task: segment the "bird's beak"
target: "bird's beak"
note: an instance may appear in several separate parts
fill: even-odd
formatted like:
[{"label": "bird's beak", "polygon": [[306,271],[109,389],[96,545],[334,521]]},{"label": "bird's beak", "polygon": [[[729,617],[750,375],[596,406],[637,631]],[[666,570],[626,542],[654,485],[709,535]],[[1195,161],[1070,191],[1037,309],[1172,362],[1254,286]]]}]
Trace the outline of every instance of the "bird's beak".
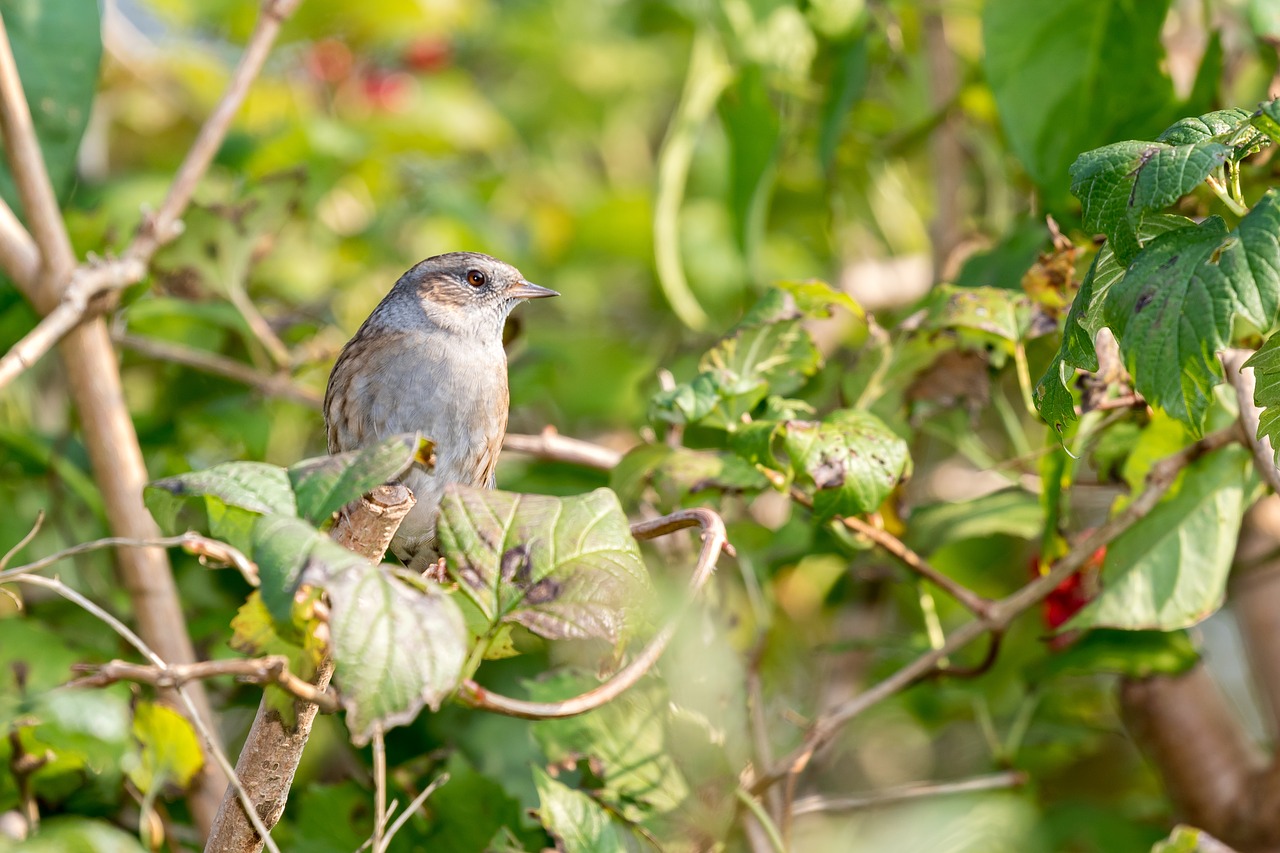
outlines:
[{"label": "bird's beak", "polygon": [[556,291],[532,283],[524,280],[522,280],[507,290],[507,296],[517,299],[533,299],[553,297],[561,295]]}]

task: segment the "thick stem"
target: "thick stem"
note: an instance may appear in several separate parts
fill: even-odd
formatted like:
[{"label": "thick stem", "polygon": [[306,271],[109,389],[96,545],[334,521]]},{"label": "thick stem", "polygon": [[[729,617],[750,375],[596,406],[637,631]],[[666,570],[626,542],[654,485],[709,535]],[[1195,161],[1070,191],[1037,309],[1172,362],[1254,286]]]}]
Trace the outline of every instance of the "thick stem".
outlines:
[{"label": "thick stem", "polygon": [[[316,705],[299,700],[294,702],[295,719],[290,725],[263,698],[236,765],[236,774],[247,791],[263,823],[269,830],[281,819],[294,777],[318,710]],[[397,484],[381,486],[343,511],[330,534],[338,543],[374,562],[381,560],[399,524],[416,502],[407,487]],[[228,788],[206,842],[205,853],[256,853],[264,843],[250,823],[233,789]],[[318,689],[324,690],[333,674],[332,662],[326,657],[310,682]]]}]

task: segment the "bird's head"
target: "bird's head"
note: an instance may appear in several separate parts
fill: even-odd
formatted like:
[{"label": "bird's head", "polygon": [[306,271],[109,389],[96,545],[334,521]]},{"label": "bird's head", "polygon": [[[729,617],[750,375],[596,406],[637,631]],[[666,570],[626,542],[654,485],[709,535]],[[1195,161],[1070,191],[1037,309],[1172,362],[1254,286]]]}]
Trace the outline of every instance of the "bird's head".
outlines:
[{"label": "bird's head", "polygon": [[430,320],[442,328],[478,338],[501,341],[503,326],[512,309],[523,300],[558,296],[558,292],[527,281],[515,267],[487,255],[470,252],[455,252],[435,256],[422,261],[406,272],[396,284],[396,289],[414,298]]}]

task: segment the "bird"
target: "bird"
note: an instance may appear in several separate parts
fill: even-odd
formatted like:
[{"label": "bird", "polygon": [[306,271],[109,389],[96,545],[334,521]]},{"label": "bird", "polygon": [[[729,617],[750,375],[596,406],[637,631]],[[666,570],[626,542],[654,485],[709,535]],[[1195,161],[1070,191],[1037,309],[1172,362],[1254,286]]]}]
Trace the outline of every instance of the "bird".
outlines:
[{"label": "bird", "polygon": [[399,480],[413,492],[416,502],[392,539],[390,551],[413,571],[426,572],[438,559],[436,528],[441,500],[448,483],[494,489],[496,464],[505,435],[509,409],[508,365],[502,339],[505,322],[514,307],[523,301],[558,296],[557,291],[528,282],[517,268],[487,255],[473,252],[453,252],[426,258],[404,273],[340,352],[328,380],[323,406],[329,454],[352,451],[397,434],[419,432],[433,443],[434,465],[430,469],[416,462]]}]

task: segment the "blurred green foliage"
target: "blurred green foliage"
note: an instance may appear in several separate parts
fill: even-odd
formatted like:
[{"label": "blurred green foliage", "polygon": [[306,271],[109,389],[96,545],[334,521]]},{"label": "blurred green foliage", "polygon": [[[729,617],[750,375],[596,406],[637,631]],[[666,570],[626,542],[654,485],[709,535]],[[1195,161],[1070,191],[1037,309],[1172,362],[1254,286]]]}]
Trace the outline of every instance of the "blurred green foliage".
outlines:
[{"label": "blurred green foliage", "polygon": [[[1267,1],[1123,3],[1100,0],[807,0],[395,0],[379,3],[303,0],[202,187],[183,234],[111,317],[121,344],[126,395],[153,479],[243,459],[287,466],[325,450],[316,399],[337,351],[404,269],[423,257],[460,248],[496,254],[565,297],[517,311],[510,349],[513,432],[554,428],[631,452],[612,476],[564,464],[504,458],[498,481],[507,490],[571,496],[611,484],[630,509],[717,502],[739,554],[677,637],[656,678],[618,706],[568,725],[489,718],[448,706],[388,735],[394,794],[404,803],[441,769],[452,777],[399,834],[393,850],[537,849],[571,826],[578,851],[632,843],[610,813],[641,822],[672,850],[744,845],[733,799],[736,776],[751,756],[745,671],[758,665],[771,750],[782,755],[821,707],[900,668],[965,618],[962,609],[841,529],[820,522],[768,489],[751,462],[772,460],[777,444],[848,408],[894,455],[875,493],[845,496],[840,510],[872,508],[955,580],[994,598],[1024,583],[1057,494],[1049,476],[1043,505],[1026,482],[1072,465],[1022,400],[1052,358],[1052,332],[1071,293],[1022,290],[1023,275],[1051,245],[1046,212],[1081,245],[1090,242],[1066,170],[1079,153],[1128,137],[1151,138],[1177,117],[1262,100],[1276,71],[1276,13]],[[1039,610],[1013,623],[995,665],[976,680],[934,680],[857,717],[808,775],[806,791],[833,795],[1017,767],[1035,781],[1017,789],[796,819],[795,850],[1135,851],[1167,837],[1171,807],[1123,734],[1111,698],[1115,672],[1178,671],[1195,655],[1185,634],[1095,632],[1061,655],[1050,651]],[[133,0],[109,5],[101,76],[65,212],[78,253],[119,250],[167,182],[222,90],[259,9],[252,0]],[[135,849],[106,823],[122,815],[124,756],[137,754],[128,689],[58,691],[72,664],[126,655],[117,637],[79,609],[29,593],[24,614],[0,595],[0,723],[0,763],[48,748],[56,758],[30,777],[47,823],[34,849]],[[0,395],[0,546],[19,541],[42,509],[49,519],[24,554],[40,555],[106,534],[105,518],[56,357],[47,358]],[[353,850],[372,821],[367,752],[350,746],[340,718],[321,718],[278,835],[287,850]],[[228,657],[231,622],[250,589],[175,552],[178,581],[200,655]],[[834,319],[773,318],[763,333],[745,313],[775,282],[832,281],[876,309],[876,323],[839,308]],[[551,664],[595,666],[592,654],[518,635],[524,656],[484,663],[483,683],[509,693],[555,694],[565,676],[535,682]],[[155,353],[155,343],[235,361],[301,389],[284,398]],[[103,553],[62,563],[60,576],[116,613],[130,606]],[[260,690],[218,681],[212,687],[233,744],[247,727]],[[9,348],[37,318],[11,286],[0,287],[0,347]],[[778,372],[741,361],[735,343],[779,340],[791,360]],[[678,585],[688,552],[650,559],[661,584]],[[1074,531],[1097,521],[1081,496],[1063,520]],[[0,813],[20,801],[16,778],[0,771]],[[1117,469],[1138,439],[1136,426],[1111,448]],[[658,259],[667,252],[689,286],[685,296]],[[915,480],[895,486],[908,444]],[[47,72],[40,81],[75,83],[69,66]],[[164,804],[171,821],[188,822],[180,797]],[[685,448],[659,442],[670,428],[684,429]],[[681,710],[655,725],[652,710],[666,702]],[[5,22],[31,4],[6,0]],[[685,79],[697,44],[704,64]],[[794,471],[819,486],[812,465]]]}]

